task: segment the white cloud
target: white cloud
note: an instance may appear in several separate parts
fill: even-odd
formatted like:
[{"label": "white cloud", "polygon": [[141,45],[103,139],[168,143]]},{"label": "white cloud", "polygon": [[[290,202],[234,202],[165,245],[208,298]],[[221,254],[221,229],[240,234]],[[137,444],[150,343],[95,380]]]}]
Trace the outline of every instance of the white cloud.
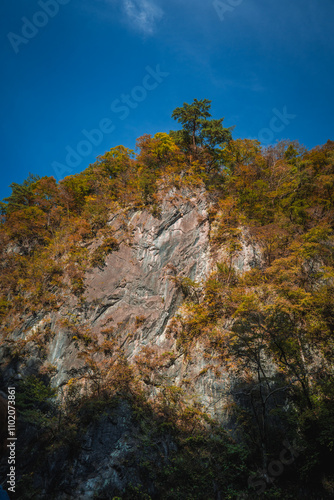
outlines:
[{"label": "white cloud", "polygon": [[150,0],[124,0],[124,9],[126,14],[131,22],[133,27],[147,35],[151,35],[155,32],[156,24],[163,16],[163,11],[160,7],[156,5]]}]

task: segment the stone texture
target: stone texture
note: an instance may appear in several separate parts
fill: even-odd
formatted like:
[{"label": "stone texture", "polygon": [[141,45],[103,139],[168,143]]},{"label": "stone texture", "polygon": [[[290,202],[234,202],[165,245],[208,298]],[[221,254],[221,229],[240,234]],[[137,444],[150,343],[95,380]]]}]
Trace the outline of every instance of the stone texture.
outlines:
[{"label": "stone texture", "polygon": [[[178,354],[174,363],[166,369],[165,375],[171,384],[186,387],[190,396],[200,401],[208,412],[224,421],[224,406],[232,384],[229,376],[225,371],[217,378],[214,369],[214,361],[207,359],[200,343],[196,345],[190,360],[186,360],[176,351],[176,339],[167,334],[168,325],[182,304],[184,296],[173,279],[177,276],[187,277],[199,283],[203,281],[215,267],[215,263],[225,257],[224,250],[210,249],[210,226],[208,214],[208,203],[204,193],[177,192],[172,190],[163,200],[160,217],[155,217],[147,211],[134,211],[128,214],[120,213],[111,215],[109,223],[120,243],[119,249],[107,256],[104,266],[88,270],[85,279],[86,290],[83,303],[71,295],[61,309],[50,314],[41,313],[27,319],[23,327],[12,335],[18,340],[23,336],[27,339],[39,329],[49,328],[54,336],[46,346],[46,362],[56,366],[57,372],[52,381],[54,386],[63,386],[74,373],[78,374],[83,367],[70,328],[65,324],[69,319],[80,325],[89,327],[99,335],[106,324],[113,327],[123,341],[126,355],[131,362],[144,346],[156,346],[161,351],[173,351]],[[131,412],[121,405],[114,415],[106,415],[90,425],[80,446],[80,452],[75,462],[70,476],[65,469],[62,473],[62,460],[67,464],[66,456],[55,460],[54,467],[58,474],[53,487],[60,493],[53,497],[62,500],[73,498],[94,498],[95,493],[105,488],[116,493],[131,482],[140,481],[138,464],[131,467],[123,465],[138,454],[138,434],[131,420]],[[243,249],[234,261],[235,267],[242,273],[260,259],[259,252],[244,235],[242,241]],[[10,379],[31,373],[41,362],[36,353],[31,352],[30,361],[20,366],[10,367]],[[160,445],[167,453],[172,444],[165,442]],[[152,388],[151,397],[155,395],[157,389]],[[136,327],[136,318],[142,320]]]},{"label": "stone texture", "polygon": [[[123,340],[125,352],[130,361],[146,346],[156,346],[162,351],[176,351],[175,339],[166,334],[168,325],[182,304],[184,295],[172,279],[177,276],[187,277],[199,283],[203,281],[215,267],[216,262],[225,258],[226,253],[223,247],[219,249],[210,247],[210,226],[208,214],[208,202],[204,191],[191,192],[171,190],[163,199],[159,218],[146,211],[135,211],[125,214],[121,211],[110,216],[109,224],[121,242],[118,250],[108,255],[104,266],[91,269],[86,272],[84,304],[80,304],[74,296],[69,296],[66,304],[58,311],[46,314],[42,311],[26,320],[20,331],[14,332],[13,337],[29,339],[37,330],[48,326],[53,333],[53,337],[46,347],[46,362],[57,367],[57,374],[51,379],[54,386],[63,386],[73,374],[83,369],[83,362],[77,356],[78,351],[72,339],[73,334],[65,322],[69,320],[90,328],[99,335],[106,324],[114,328]],[[188,386],[190,393],[201,401],[209,412],[216,416],[222,413],[230,385],[229,376],[224,372],[218,379],[212,369],[204,370],[213,364],[205,359],[202,346],[199,342],[193,353],[192,361],[185,361],[183,355],[178,355],[175,362],[165,373],[171,384],[180,385],[186,380],[192,381]],[[243,231],[241,239],[242,251],[234,259],[234,265],[241,273],[260,262],[259,250]],[[41,364],[38,354],[31,352],[29,362],[12,369],[11,377],[15,379],[20,371],[25,375],[33,372],[33,367]],[[140,326],[136,325],[136,318],[140,318]]]}]

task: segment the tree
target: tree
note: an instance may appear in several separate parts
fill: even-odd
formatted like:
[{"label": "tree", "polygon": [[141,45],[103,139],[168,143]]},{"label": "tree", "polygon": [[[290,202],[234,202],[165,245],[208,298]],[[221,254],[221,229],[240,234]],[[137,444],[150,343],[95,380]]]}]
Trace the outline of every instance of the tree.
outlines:
[{"label": "tree", "polygon": [[113,180],[123,173],[130,170],[132,164],[132,160],[134,156],[134,151],[121,145],[112,148],[101,157],[99,159],[100,164],[109,176]]},{"label": "tree", "polygon": [[148,134],[143,135],[137,139],[136,145],[140,152],[137,159],[140,164],[144,164],[151,170],[159,170],[161,171],[168,166],[174,161],[179,159],[180,155],[180,151],[173,139],[168,133],[156,133],[153,138]]},{"label": "tree", "polygon": [[15,212],[10,213],[6,222],[6,230],[11,240],[17,243],[27,250],[31,249],[37,244],[44,244],[48,241],[49,235],[47,228],[47,218],[45,213],[39,208],[34,206],[30,206],[23,209],[14,211]]},{"label": "tree", "polygon": [[85,197],[89,195],[92,190],[89,184],[88,179],[84,172],[80,174],[72,175],[64,178],[59,184],[60,188],[60,198],[62,203],[66,208],[69,214],[69,211],[76,212],[80,213],[85,203]]},{"label": "tree", "polygon": [[211,115],[209,111],[211,107],[211,101],[206,99],[200,100],[195,99],[192,104],[184,103],[183,107],[179,107],[174,110],[172,116],[177,121],[182,124],[183,129],[175,132],[171,130],[170,135],[175,143],[187,152],[192,151],[190,158],[192,162],[193,156],[205,166],[206,173],[212,181],[212,176],[216,176],[220,171],[223,163],[223,157],[222,150],[216,147],[226,145],[232,140],[232,133],[233,127],[227,128],[222,127],[224,118],[216,119],[210,119]]},{"label": "tree", "polygon": [[227,143],[232,139],[232,133],[231,135],[232,128],[224,128],[222,125],[224,118],[220,118],[222,119],[203,120],[202,125],[200,136],[201,145],[205,145],[207,147],[213,151],[216,146]]},{"label": "tree", "polygon": [[179,107],[174,110],[172,114],[172,118],[173,118],[182,124],[184,130],[192,141],[192,145],[195,151],[197,149],[197,145],[196,140],[200,131],[202,127],[203,121],[211,116],[209,112],[211,105],[211,101],[206,99],[200,100],[194,99],[193,104],[184,103],[183,107]]},{"label": "tree", "polygon": [[7,215],[13,212],[33,205],[34,203],[34,188],[38,180],[41,178],[30,173],[29,174],[28,178],[24,180],[22,184],[14,183],[11,184],[10,187],[12,191],[11,195],[3,200],[0,204],[0,210],[2,214]]}]

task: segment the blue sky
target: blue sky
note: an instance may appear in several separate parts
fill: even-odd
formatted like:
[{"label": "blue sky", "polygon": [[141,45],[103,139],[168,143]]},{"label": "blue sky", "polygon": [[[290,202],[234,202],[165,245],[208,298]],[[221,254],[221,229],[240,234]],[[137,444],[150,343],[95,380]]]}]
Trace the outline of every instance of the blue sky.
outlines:
[{"label": "blue sky", "polygon": [[28,0],[2,3],[0,9],[0,44],[3,72],[0,95],[2,114],[0,134],[2,154],[0,199],[10,194],[10,182],[22,182],[30,172],[40,175],[53,175],[57,178],[80,171],[111,147],[121,144],[134,149],[136,138],[145,133],[167,132],[179,126],[171,118],[172,109],[195,99],[212,99],[212,113],[215,118],[225,117],[224,126],[236,125],[233,137],[260,138],[264,144],[282,139],[296,139],[309,148],[334,138],[334,102],[333,97],[334,57],[334,0],[205,0]]}]

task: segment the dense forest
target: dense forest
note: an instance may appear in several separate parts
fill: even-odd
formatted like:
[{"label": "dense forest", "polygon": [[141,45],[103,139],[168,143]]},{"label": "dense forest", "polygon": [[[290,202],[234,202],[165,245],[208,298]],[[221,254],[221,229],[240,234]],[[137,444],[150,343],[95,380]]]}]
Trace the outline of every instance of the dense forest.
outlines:
[{"label": "dense forest", "polygon": [[[82,172],[57,181],[52,177],[29,176],[22,184],[11,184],[12,194],[1,202],[0,246],[1,258],[0,310],[1,330],[0,389],[5,391],[12,372],[23,371],[17,383],[17,431],[22,444],[20,453],[30,457],[18,470],[17,498],[58,498],[55,485],[47,497],[40,492],[46,488],[36,476],[51,477],[51,463],[63,455],[70,467],[87,424],[126,402],[132,410],[133,426],[139,426],[143,442],[140,463],[141,484],[128,484],[125,491],[100,490],[95,498],[134,499],[213,499],[256,498],[281,499],[304,498],[325,499],[334,497],[334,370],[334,140],[308,150],[296,141],[283,141],[263,149],[257,140],[233,139],[231,128],[223,128],[223,121],[211,118],[209,100],[197,100],[174,110],[172,117],[183,126],[180,130],[139,137],[135,152],[122,146],[113,147]],[[203,283],[181,275],[173,278],[183,296],[182,313],[176,314],[168,324],[168,332],[175,340],[175,351],[157,355],[152,344],[130,363],[116,333],[108,326],[98,335],[79,324],[71,324],[72,340],[88,369],[85,375],[88,389],[82,392],[79,380],[70,376],[60,399],[59,388],[52,383],[56,367],[46,363],[29,372],[29,357],[33,351],[43,361],[47,344],[53,334],[49,327],[28,336],[21,331],[28,318],[59,310],[74,296],[77,309],[85,309],[86,270],[104,266],[109,255],[130,239],[125,222],[122,240],[108,223],[110,213],[118,213],[125,219],[135,211],[146,211],[159,220],[162,201],[170,193],[199,193],[208,200],[211,254],[221,256]],[[178,356],[194,364],[193,352],[198,344],[212,361],[219,378],[219,369],[227,371],[234,385],[225,407],[231,426],[216,419],[182,387],[158,376]],[[245,238],[259,249],[250,269],[241,272],[236,264]],[[164,438],[173,444],[166,460],[162,460],[154,444]],[[158,389],[154,398],[148,396],[153,386]]]}]

